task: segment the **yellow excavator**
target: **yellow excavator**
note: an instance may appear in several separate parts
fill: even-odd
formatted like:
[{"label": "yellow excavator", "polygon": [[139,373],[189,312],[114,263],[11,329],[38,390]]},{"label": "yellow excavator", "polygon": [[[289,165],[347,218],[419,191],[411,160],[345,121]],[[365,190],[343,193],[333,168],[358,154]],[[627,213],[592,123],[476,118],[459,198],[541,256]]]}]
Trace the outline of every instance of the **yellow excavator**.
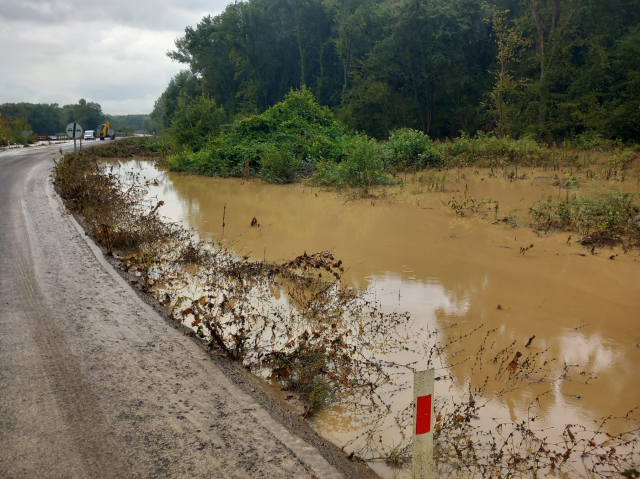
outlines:
[{"label": "yellow excavator", "polygon": [[113,135],[109,136],[108,131],[111,127],[109,121],[105,121],[107,122],[104,124],[98,125],[96,128],[96,135],[100,137],[99,138],[100,140],[104,140],[109,137],[112,141],[116,139],[116,134],[114,129]]}]

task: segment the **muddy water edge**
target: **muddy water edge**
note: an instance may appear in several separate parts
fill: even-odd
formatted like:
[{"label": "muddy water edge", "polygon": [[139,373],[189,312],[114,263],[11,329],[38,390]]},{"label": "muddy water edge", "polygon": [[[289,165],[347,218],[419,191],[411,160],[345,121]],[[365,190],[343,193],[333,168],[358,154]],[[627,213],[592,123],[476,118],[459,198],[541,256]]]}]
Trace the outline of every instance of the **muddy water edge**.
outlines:
[{"label": "muddy water edge", "polygon": [[[136,171],[152,181],[148,195],[164,201],[163,214],[195,231],[200,237],[231,245],[238,254],[281,263],[303,252],[330,250],[349,267],[343,278],[352,288],[366,290],[377,299],[383,312],[410,312],[413,323],[412,334],[406,341],[414,345],[427,341],[428,331],[444,328],[453,339],[482,326],[482,331],[458,343],[438,365],[436,392],[442,402],[464,397],[471,388],[485,387],[483,410],[474,420],[479,429],[491,430],[501,421],[521,421],[529,417],[532,402],[536,408],[536,428],[551,438],[560,438],[566,423],[593,429],[595,421],[608,416],[622,416],[640,404],[640,256],[638,250],[624,252],[619,248],[586,248],[577,242],[579,235],[567,233],[538,234],[529,228],[529,209],[536,199],[563,198],[574,192],[553,184],[558,172],[527,168],[525,180],[495,177],[489,169],[466,169],[447,174],[444,192],[428,192],[418,175],[406,179],[405,187],[392,187],[372,198],[360,198],[306,185],[271,185],[256,181],[185,176],[158,170],[151,161],[130,160],[120,163],[122,171]],[[361,434],[368,426],[366,417],[340,403],[320,410],[310,421],[320,434],[349,449],[372,451]],[[492,358],[507,347],[531,357],[546,357],[539,380],[510,391]],[[403,442],[393,422],[411,402],[411,388],[394,389],[391,412],[379,433],[380,449],[390,451]],[[612,188],[638,193],[638,183],[596,180],[581,183],[580,191],[591,194]],[[384,477],[410,477],[408,471],[386,464],[379,451],[369,456],[371,467]],[[489,201],[476,212],[458,216],[447,203],[453,198]],[[409,364],[421,370],[427,361],[411,349],[386,358],[390,364]],[[614,421],[605,426],[612,435],[621,432],[625,426]],[[405,371],[403,382],[410,385],[410,373]],[[477,359],[485,351],[485,365]]]}]

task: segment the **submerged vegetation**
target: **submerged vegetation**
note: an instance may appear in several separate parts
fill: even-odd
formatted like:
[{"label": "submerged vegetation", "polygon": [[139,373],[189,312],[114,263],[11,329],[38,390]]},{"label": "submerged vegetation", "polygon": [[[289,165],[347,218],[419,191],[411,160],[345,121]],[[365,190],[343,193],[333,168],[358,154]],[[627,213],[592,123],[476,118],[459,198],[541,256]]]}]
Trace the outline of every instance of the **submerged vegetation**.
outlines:
[{"label": "submerged vegetation", "polygon": [[569,195],[564,199],[555,200],[551,199],[537,201],[531,208],[530,212],[534,228],[546,232],[550,230],[576,232],[584,236],[581,244],[606,245],[620,245],[626,249],[640,246],[640,222],[634,220],[640,211],[640,206],[634,203],[634,195],[617,191],[613,191],[595,198],[590,198],[575,194]]},{"label": "submerged vegetation", "polygon": [[353,136],[343,143],[344,160],[339,163],[325,161],[317,165],[316,171],[311,178],[311,183],[322,186],[349,187],[362,187],[366,196],[372,187],[393,183],[390,177],[385,173],[380,148],[376,141],[365,136]]},{"label": "submerged vegetation", "polygon": [[[384,352],[400,347],[401,337],[395,329],[409,320],[407,315],[380,313],[375,302],[352,290],[340,282],[345,266],[329,252],[301,255],[282,264],[250,261],[247,257],[239,257],[218,243],[200,241],[179,225],[164,220],[159,214],[163,201],[151,204],[144,201],[147,184],[137,175],[122,176],[98,163],[97,158],[85,156],[67,158],[55,166],[55,183],[68,208],[80,216],[89,233],[108,253],[118,258],[122,270],[132,273],[132,281],[142,290],[154,294],[167,308],[171,318],[179,322],[186,322],[208,339],[210,347],[275,380],[280,380],[287,389],[300,393],[307,402],[311,411],[345,390],[368,399],[377,408],[383,406],[374,394],[377,387],[390,382],[394,373],[385,370],[380,362],[370,360],[364,353],[372,348]],[[286,293],[291,308],[274,304],[272,299],[277,290]],[[187,296],[195,284],[198,297]]]}]

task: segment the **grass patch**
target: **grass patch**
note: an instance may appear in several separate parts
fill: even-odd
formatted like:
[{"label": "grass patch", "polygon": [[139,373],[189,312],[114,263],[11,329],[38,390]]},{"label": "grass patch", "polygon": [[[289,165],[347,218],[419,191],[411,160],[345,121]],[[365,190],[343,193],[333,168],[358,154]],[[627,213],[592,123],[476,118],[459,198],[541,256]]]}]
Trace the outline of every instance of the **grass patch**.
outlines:
[{"label": "grass patch", "polygon": [[438,143],[437,146],[447,166],[457,166],[461,163],[465,165],[482,166],[489,167],[504,163],[508,164],[515,163],[523,165],[535,165],[550,159],[550,150],[545,144],[541,144],[530,138],[516,139],[508,137],[499,138],[493,135],[478,132],[475,137],[464,135],[454,139]]},{"label": "grass patch", "polygon": [[640,211],[640,207],[636,204],[634,195],[617,191],[612,191],[595,198],[590,198],[577,194],[569,195],[564,199],[554,200],[550,199],[536,201],[530,210],[531,217],[534,229],[546,232],[551,230],[558,231],[570,231],[583,235],[582,243],[599,246],[612,245],[620,245],[626,248],[640,247],[640,224],[633,220]]},{"label": "grass patch", "polygon": [[147,136],[145,137],[131,137],[122,139],[115,141],[101,142],[94,142],[98,144],[87,146],[78,155],[83,158],[125,158],[138,157],[161,158],[171,153],[171,146],[168,138],[155,136]]}]

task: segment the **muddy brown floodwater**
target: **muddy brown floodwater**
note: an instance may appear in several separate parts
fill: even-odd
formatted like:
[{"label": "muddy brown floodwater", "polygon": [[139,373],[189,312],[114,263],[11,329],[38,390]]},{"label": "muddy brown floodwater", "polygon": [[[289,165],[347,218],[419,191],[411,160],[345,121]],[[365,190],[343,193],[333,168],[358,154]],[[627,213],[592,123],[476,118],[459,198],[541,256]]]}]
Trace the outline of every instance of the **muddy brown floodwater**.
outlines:
[{"label": "muddy brown floodwater", "polygon": [[[421,343],[420,330],[450,327],[449,334],[463,334],[483,324],[486,330],[496,329],[490,345],[496,351],[515,341],[518,350],[528,353],[542,352],[551,361],[545,368],[545,381],[496,397],[489,397],[501,389],[498,379],[487,384],[488,401],[477,423],[490,430],[499,420],[516,421],[526,418],[528,408],[537,395],[548,392],[537,405],[537,425],[550,437],[560,434],[567,423],[593,427],[594,421],[610,415],[621,416],[640,404],[640,257],[637,251],[598,249],[592,254],[565,233],[538,235],[526,226],[529,208],[535,200],[567,195],[566,191],[552,184],[555,171],[526,169],[528,179],[512,181],[491,176],[487,170],[465,170],[448,174],[445,193],[425,193],[410,177],[405,189],[390,188],[386,198],[349,200],[334,191],[301,185],[272,185],[254,181],[197,177],[158,171],[150,161],[128,161],[122,167],[158,181],[149,194],[165,201],[162,213],[194,230],[203,238],[232,243],[235,251],[254,258],[280,261],[302,253],[331,249],[349,268],[344,277],[353,288],[367,288],[379,300],[383,311],[410,311],[416,333],[408,341]],[[356,417],[351,409],[338,405],[323,410],[311,421],[320,434],[355,451],[362,446],[358,435],[366,426],[366,418]],[[477,388],[493,371],[479,373],[472,359],[453,367],[445,362],[436,374],[453,378],[436,384],[436,393],[443,401],[463,395],[470,385]],[[464,194],[465,187],[470,198],[498,200],[500,217],[510,214],[520,227],[504,223],[494,224],[494,205],[485,206],[481,212],[460,218],[445,203]],[[636,182],[587,182],[580,187],[586,193],[613,187],[637,193]],[[477,352],[484,338],[484,331],[462,343],[454,364]],[[390,469],[383,461],[371,461],[371,466],[384,477],[410,477],[407,471]],[[410,387],[393,396],[393,413],[404,409],[411,401]],[[397,432],[391,427],[380,432],[383,443],[390,448],[401,441]],[[424,358],[400,352],[388,360],[402,365],[416,360],[418,370]],[[226,203],[224,237],[221,217]],[[523,256],[519,248],[534,244]],[[524,349],[528,339],[536,335],[530,346]],[[254,216],[260,226],[249,226]],[[613,422],[610,433],[618,433]]]}]

